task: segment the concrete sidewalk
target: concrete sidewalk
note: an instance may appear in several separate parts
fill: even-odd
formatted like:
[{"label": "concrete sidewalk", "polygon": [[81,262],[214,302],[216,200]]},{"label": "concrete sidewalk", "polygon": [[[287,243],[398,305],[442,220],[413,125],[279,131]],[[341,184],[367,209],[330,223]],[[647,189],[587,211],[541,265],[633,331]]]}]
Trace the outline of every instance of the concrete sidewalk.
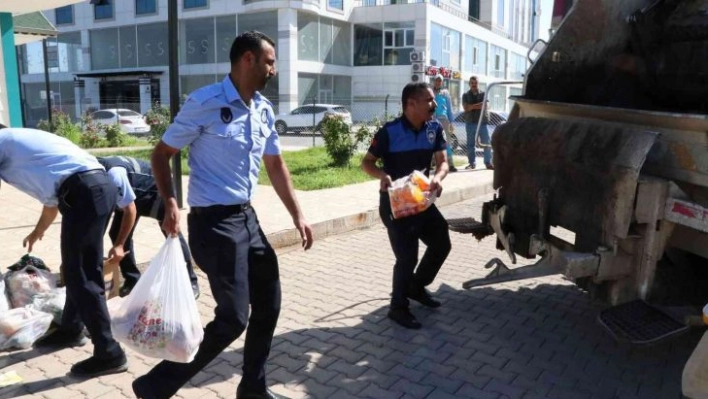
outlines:
[{"label": "concrete sidewalk", "polygon": [[[316,239],[368,226],[379,222],[378,211],[378,180],[331,189],[311,191],[298,191],[297,196],[306,218],[313,227]],[[22,246],[22,240],[31,232],[39,217],[42,207],[40,203],[5,183],[0,191],[0,240],[3,244],[3,250],[0,254],[0,268],[4,271],[6,267],[15,263],[26,251]],[[292,220],[271,186],[258,186],[253,202],[262,226],[273,246],[282,247],[299,243],[299,235],[293,227]],[[444,191],[437,204],[444,205],[475,197],[491,191],[493,172],[485,170],[462,171],[450,174],[443,183]],[[136,256],[139,263],[148,262],[164,242],[156,220],[141,218],[134,235]],[[60,261],[59,234],[60,216],[47,231],[43,239],[35,244],[33,254],[41,258],[52,269],[58,268]],[[181,212],[181,227],[186,234],[188,207]],[[183,184],[187,198],[188,176],[184,176]],[[106,236],[106,249],[110,243]]]}]

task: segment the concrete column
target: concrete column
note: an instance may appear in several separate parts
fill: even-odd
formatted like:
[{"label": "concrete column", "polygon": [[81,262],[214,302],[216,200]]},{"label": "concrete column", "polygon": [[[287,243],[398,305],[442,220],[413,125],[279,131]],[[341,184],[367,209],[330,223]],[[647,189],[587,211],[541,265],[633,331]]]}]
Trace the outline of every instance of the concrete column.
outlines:
[{"label": "concrete column", "polygon": [[144,77],[139,78],[140,105],[140,113],[144,114],[150,110],[152,105],[151,102],[152,95],[151,90],[151,81],[150,77]]},{"label": "concrete column", "polygon": [[75,115],[77,119],[81,119],[83,112],[83,106],[85,95],[85,81],[82,79],[74,80],[74,87],[75,109]]},{"label": "concrete column", "polygon": [[287,8],[278,10],[278,27],[277,48],[279,92],[279,113],[288,113],[298,107],[298,84],[297,57],[298,53],[297,26],[297,11],[293,9]]}]

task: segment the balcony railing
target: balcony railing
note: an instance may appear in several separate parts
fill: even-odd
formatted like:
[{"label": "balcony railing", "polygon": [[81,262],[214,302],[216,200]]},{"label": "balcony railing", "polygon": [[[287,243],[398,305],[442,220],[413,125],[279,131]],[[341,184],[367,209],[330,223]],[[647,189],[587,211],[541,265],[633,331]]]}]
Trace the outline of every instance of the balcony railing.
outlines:
[{"label": "balcony railing", "polygon": [[492,24],[486,23],[466,14],[458,9],[447,4],[440,0],[354,0],[354,7],[368,7],[388,5],[427,3],[433,5],[451,14],[480,26],[493,32],[503,37],[524,44],[516,40],[504,29]]}]

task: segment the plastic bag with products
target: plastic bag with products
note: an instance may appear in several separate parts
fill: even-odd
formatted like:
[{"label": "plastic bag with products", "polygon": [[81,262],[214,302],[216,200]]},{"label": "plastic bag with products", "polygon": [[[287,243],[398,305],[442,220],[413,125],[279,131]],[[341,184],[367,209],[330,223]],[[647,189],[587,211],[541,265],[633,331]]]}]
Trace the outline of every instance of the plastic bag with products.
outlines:
[{"label": "plastic bag with products", "polygon": [[397,219],[417,214],[426,210],[434,203],[437,198],[437,193],[430,191],[430,182],[429,178],[419,171],[415,171],[409,175],[395,180],[388,189],[389,196],[393,217]]}]

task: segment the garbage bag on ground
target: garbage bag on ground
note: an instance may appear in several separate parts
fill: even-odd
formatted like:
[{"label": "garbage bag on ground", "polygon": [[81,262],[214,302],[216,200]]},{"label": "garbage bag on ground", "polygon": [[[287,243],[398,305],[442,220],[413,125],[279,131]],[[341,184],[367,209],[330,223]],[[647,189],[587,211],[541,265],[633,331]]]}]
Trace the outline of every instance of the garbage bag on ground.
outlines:
[{"label": "garbage bag on ground", "polygon": [[26,308],[15,308],[0,313],[0,350],[4,350],[12,348],[29,348],[35,341],[46,333],[52,321],[52,315],[34,309]]},{"label": "garbage bag on ground", "polygon": [[2,274],[0,272],[0,312],[3,312],[10,309],[10,304],[7,296],[6,289],[6,285],[3,278]]},{"label": "garbage bag on ground", "polygon": [[395,180],[388,189],[389,196],[393,217],[397,219],[417,214],[423,212],[433,204],[437,197],[437,193],[432,193],[429,191],[430,181],[422,172],[415,171],[409,175]]},{"label": "garbage bag on ground", "polygon": [[23,307],[31,303],[34,296],[41,293],[46,293],[57,287],[55,278],[40,259],[26,255],[19,262],[9,268],[9,270],[5,277],[6,288],[10,302],[13,308]]},{"label": "garbage bag on ground", "polygon": [[112,314],[111,327],[113,335],[117,340],[136,351],[146,356],[184,363],[190,362],[194,357],[203,338],[203,329],[187,272],[184,259],[178,238],[169,237],[129,295],[124,300],[119,309]]},{"label": "garbage bag on ground", "polygon": [[66,299],[66,290],[65,286],[60,288],[56,288],[48,292],[38,294],[33,297],[31,302],[27,307],[41,311],[52,315],[54,323],[61,324],[62,314]]}]

